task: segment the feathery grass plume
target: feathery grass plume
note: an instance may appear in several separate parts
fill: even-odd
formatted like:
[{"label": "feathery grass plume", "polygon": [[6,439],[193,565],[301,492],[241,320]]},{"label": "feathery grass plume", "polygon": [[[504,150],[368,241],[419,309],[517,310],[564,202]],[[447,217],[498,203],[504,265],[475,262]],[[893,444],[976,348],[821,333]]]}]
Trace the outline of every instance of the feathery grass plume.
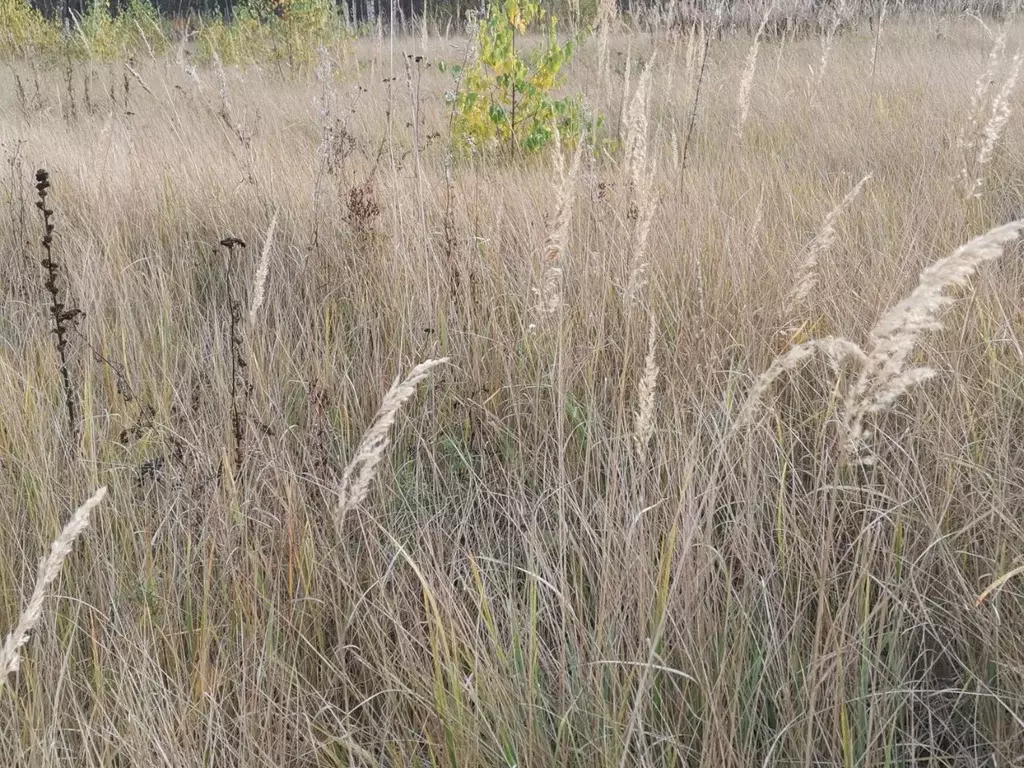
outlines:
[{"label": "feathery grass plume", "polygon": [[984,167],[990,160],[1012,111],[1009,100],[1015,88],[1021,66],[1022,56],[1019,51],[1012,59],[1006,79],[992,102],[989,118],[979,138],[977,155],[974,161],[974,178],[966,191],[968,197],[979,197],[983,181]]},{"label": "feathery grass plume", "polygon": [[634,439],[638,458],[642,464],[644,460],[654,431],[654,409],[659,370],[656,360],[657,330],[656,315],[651,311],[646,355],[643,375],[638,386],[638,405],[634,422]]},{"label": "feathery grass plume", "polygon": [[557,194],[557,199],[552,228],[545,243],[544,260],[540,286],[535,291],[538,299],[534,310],[539,320],[531,325],[529,330],[535,330],[542,319],[556,313],[562,305],[563,255],[567,246],[572,217],[576,178],[579,170],[585,136],[580,136],[568,172],[565,166],[565,159],[562,152],[560,135],[556,128],[553,145],[553,163],[556,177],[554,186]]},{"label": "feathery grass plume", "polygon": [[731,428],[731,432],[735,433],[751,423],[758,405],[770,386],[783,374],[796,369],[805,361],[819,352],[825,355],[834,369],[838,370],[844,360],[852,358],[862,365],[866,364],[867,357],[861,348],[853,342],[841,337],[828,337],[807,341],[793,346],[784,354],[777,357],[768,368],[758,378],[752,387]]},{"label": "feathery grass plume", "polygon": [[828,252],[835,240],[835,226],[839,217],[855,200],[872,177],[870,172],[856,184],[846,195],[839,204],[834,207],[825,218],[820,229],[807,247],[806,255],[795,274],[794,285],[785,303],[788,324],[783,333],[791,336],[799,330],[798,316],[817,281],[817,269],[820,258]]},{"label": "feathery grass plume", "polygon": [[1006,244],[1018,238],[1024,227],[1023,219],[997,227],[967,243],[922,271],[917,288],[907,297],[887,310],[870,332],[862,371],[848,392],[843,409],[843,428],[844,446],[848,455],[859,458],[863,463],[870,463],[870,457],[864,457],[864,449],[870,436],[864,426],[865,418],[883,411],[912,387],[925,381],[936,374],[928,367],[908,368],[907,363],[923,332],[941,329],[940,312],[956,300],[944,292],[951,286],[964,286],[979,266],[1002,255]]},{"label": "feathery grass plume", "polygon": [[15,628],[6,638],[0,653],[0,688],[4,685],[8,676],[19,669],[20,661],[20,651],[28,642],[30,634],[40,619],[44,600],[50,586],[60,573],[63,563],[71,551],[76,540],[86,529],[90,522],[90,513],[106,496],[106,488],[102,487],[76,511],[52,545],[49,555],[41,560],[34,589],[20,616]]},{"label": "feathery grass plume", "polygon": [[366,497],[382,457],[390,442],[390,431],[402,407],[415,393],[419,384],[430,376],[432,369],[447,363],[450,358],[428,359],[414,367],[405,380],[397,380],[385,395],[373,420],[363,435],[352,458],[343,472],[338,491],[337,522],[340,532],[344,527],[344,522],[348,513],[358,507]]},{"label": "feathery grass plume", "polygon": [[[989,94],[996,80],[996,75],[1001,67],[1005,51],[1007,31],[1005,25],[996,36],[989,54],[985,68],[978,77],[972,96],[968,121],[962,126],[957,139],[958,151],[973,153],[977,137],[989,100]],[[965,186],[967,183],[968,169],[964,167],[961,172]]]},{"label": "feathery grass plume", "polygon": [[276,210],[267,231],[263,248],[254,278],[252,299],[250,304],[249,319],[250,327],[254,326],[259,311],[263,304],[265,296],[265,286],[269,271],[269,258],[278,218]]},{"label": "feathery grass plume", "polygon": [[748,115],[751,90],[756,71],[757,60],[761,38],[774,8],[774,3],[770,3],[767,7],[759,27],[756,32],[749,51],[740,84],[737,101],[737,119],[735,130],[736,138],[741,138]]},{"label": "feathery grass plume", "polygon": [[[966,198],[976,197],[982,183],[982,169],[977,160],[984,154],[986,163],[997,142],[1002,129],[1009,117],[1008,99],[1015,85],[1020,62],[1016,56],[1012,63],[1010,73],[1004,81],[1003,89],[992,94],[1005,60],[1007,29],[1005,24],[995,37],[984,69],[976,80],[967,121],[962,125],[957,138],[957,149],[964,158],[958,178]],[[990,149],[984,150],[987,143]]]},{"label": "feathery grass plume", "polygon": [[629,206],[626,217],[633,225],[631,249],[629,260],[629,276],[626,289],[627,300],[634,300],[644,285],[647,265],[645,261],[647,241],[656,204],[653,188],[655,163],[648,161],[648,119],[647,112],[654,55],[651,56],[638,81],[627,117],[627,132],[625,152],[625,170],[629,184]]},{"label": "feathery grass plume", "polygon": [[625,156],[625,169],[630,182],[630,195],[634,201],[643,189],[647,175],[648,119],[647,115],[652,69],[656,55],[652,54],[641,74],[627,113],[625,123],[626,133]]},{"label": "feathery grass plume", "polygon": [[648,239],[653,218],[658,202],[653,190],[653,169],[646,177],[634,208],[629,212],[634,221],[630,258],[630,272],[625,293],[627,301],[634,301],[646,284],[648,264],[646,260]]}]

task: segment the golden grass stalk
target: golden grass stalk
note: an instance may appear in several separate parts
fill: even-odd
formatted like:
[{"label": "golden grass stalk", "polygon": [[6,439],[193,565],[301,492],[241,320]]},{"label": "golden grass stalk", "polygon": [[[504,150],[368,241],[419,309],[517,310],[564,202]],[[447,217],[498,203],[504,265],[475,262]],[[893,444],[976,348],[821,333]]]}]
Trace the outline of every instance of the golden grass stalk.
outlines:
[{"label": "golden grass stalk", "polygon": [[835,240],[835,225],[840,216],[860,194],[873,175],[869,173],[857,183],[835,207],[826,216],[820,229],[807,247],[805,256],[795,273],[793,287],[785,302],[788,325],[784,332],[791,335],[798,329],[798,316],[810,294],[817,284],[817,270],[820,259],[829,251]]},{"label": "golden grass stalk", "polygon": [[657,335],[657,325],[655,313],[651,312],[644,371],[638,386],[638,405],[634,421],[634,439],[638,458],[641,463],[645,460],[649,444],[653,435],[654,425],[654,409],[659,370],[656,359]]},{"label": "golden grass stalk", "polygon": [[1013,569],[996,579],[987,587],[982,592],[977,598],[975,605],[980,606],[984,604],[989,598],[1005,585],[1008,581],[1024,572],[1024,566],[1020,566]]},{"label": "golden grass stalk", "polygon": [[260,258],[254,278],[253,291],[249,314],[250,327],[254,326],[259,311],[264,303],[265,295],[265,286],[269,271],[269,258],[278,218],[277,212],[275,212],[268,228]]},{"label": "golden grass stalk", "polygon": [[414,367],[405,379],[396,381],[385,395],[373,420],[363,435],[352,458],[343,472],[338,492],[337,520],[340,531],[344,526],[344,522],[349,512],[359,506],[366,497],[382,457],[390,442],[390,431],[402,407],[415,393],[419,384],[427,378],[433,369],[448,362],[448,358],[427,360]]},{"label": "golden grass stalk", "polygon": [[[848,392],[843,409],[844,444],[850,455],[861,455],[870,436],[864,425],[866,417],[882,412],[913,386],[924,382],[936,373],[929,367],[908,368],[909,357],[924,332],[941,329],[940,313],[956,299],[946,294],[947,288],[965,285],[980,265],[1002,255],[1006,244],[1018,238],[1024,227],[1024,218],[995,228],[963,245],[922,271],[917,288],[906,298],[889,308],[870,331],[861,373]],[[870,458],[862,460],[869,464]]]},{"label": "golden grass stalk", "polygon": [[65,560],[71,551],[76,540],[89,527],[91,511],[105,498],[106,488],[102,487],[76,511],[52,545],[49,555],[40,562],[37,578],[33,592],[24,608],[14,629],[6,638],[0,654],[0,688],[4,685],[8,676],[19,669],[20,662],[20,650],[27,644],[30,634],[40,619],[43,605],[48,589],[59,574]]}]

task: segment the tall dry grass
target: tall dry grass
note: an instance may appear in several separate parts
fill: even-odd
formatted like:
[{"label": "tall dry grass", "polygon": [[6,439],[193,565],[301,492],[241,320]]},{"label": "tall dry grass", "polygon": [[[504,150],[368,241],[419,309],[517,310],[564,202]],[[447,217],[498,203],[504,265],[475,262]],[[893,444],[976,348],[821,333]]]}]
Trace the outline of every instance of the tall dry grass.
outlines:
[{"label": "tall dry grass", "polygon": [[[66,499],[108,486],[104,511],[73,555],[0,702],[0,764],[34,766],[346,766],[1011,765],[1024,751],[1024,584],[1018,576],[1024,544],[1022,269],[1016,243],[1002,242],[940,294],[943,317],[905,312],[924,271],[979,235],[1021,216],[1022,129],[1009,118],[985,163],[983,194],[965,201],[958,140],[994,41],[976,19],[915,17],[889,3],[883,36],[826,19],[819,36],[762,34],[742,141],[732,141],[751,35],[702,29],[607,30],[607,80],[595,39],[569,65],[568,79],[606,119],[604,135],[633,126],[628,169],[616,145],[563,162],[558,184],[547,157],[511,162],[450,156],[441,58],[463,60],[463,39],[395,39],[395,51],[427,57],[419,91],[403,87],[384,36],[322,53],[321,77],[282,65],[242,69],[136,60],[128,105],[119,68],[98,63],[58,72],[28,61],[0,70],[0,308],[0,623],[12,628]],[[64,408],[40,277],[40,229],[29,186],[37,167],[50,171],[54,248],[84,318],[66,348],[80,398],[78,452],[67,452]],[[231,300],[241,305],[247,384],[245,461],[233,467]],[[873,464],[849,460],[850,396],[869,406],[893,383],[902,395],[864,416]],[[821,243],[799,303],[806,339],[780,339],[807,243]],[[535,333],[538,276],[558,268],[558,328]],[[875,324],[895,312],[914,342],[859,369],[896,336]],[[229,233],[248,242],[229,280],[217,243]],[[734,425],[763,373],[784,366],[739,430]],[[889,374],[892,363],[940,374],[910,387]],[[822,218],[869,173],[870,189],[836,215]],[[1017,51],[1024,28],[1009,24],[1004,50]],[[626,283],[642,263],[643,292],[631,298]],[[796,367],[778,362],[813,349]],[[447,357],[444,369],[414,368]]]}]

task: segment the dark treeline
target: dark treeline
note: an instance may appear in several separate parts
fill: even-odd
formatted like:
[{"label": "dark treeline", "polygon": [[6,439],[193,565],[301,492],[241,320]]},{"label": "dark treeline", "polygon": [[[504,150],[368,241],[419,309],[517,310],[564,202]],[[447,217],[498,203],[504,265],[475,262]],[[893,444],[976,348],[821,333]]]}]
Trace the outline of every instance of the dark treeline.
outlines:
[{"label": "dark treeline", "polygon": [[[380,20],[387,23],[393,18],[401,22],[427,15],[437,19],[463,19],[467,10],[485,8],[489,0],[334,0],[338,6],[339,15],[355,25]],[[963,13],[972,12],[999,17],[1015,7],[1019,0],[886,0],[890,11],[929,11],[933,13]],[[161,14],[170,17],[215,16],[230,20],[235,7],[246,0],[149,0]],[[629,13],[654,8],[673,9],[677,19],[691,19],[713,13],[722,0],[616,0],[620,10]],[[840,6],[840,0],[775,0],[775,12],[782,16],[801,16],[825,14]],[[30,0],[33,6],[51,18],[63,18],[69,20],[81,15],[94,0]],[[765,0],[723,0],[727,13],[752,18],[760,17]],[[856,17],[871,17],[876,15],[884,0],[846,0],[846,11]],[[570,0],[541,0],[542,5],[566,11]],[[97,0],[109,3],[115,15],[129,0]],[[598,0],[582,0],[581,5],[595,10]],[[281,0],[255,0],[260,4],[272,7]]]},{"label": "dark treeline", "polygon": [[[400,20],[421,17],[426,10],[432,15],[462,18],[467,10],[481,7],[481,0],[425,0],[406,0],[335,0],[338,5],[339,14],[354,23],[367,22],[379,18],[387,22],[393,17]],[[231,20],[235,6],[241,4],[233,0],[148,0],[162,14],[169,17],[185,17],[191,15],[216,16]],[[70,19],[82,15],[94,0],[31,0],[31,4],[50,18],[63,18]],[[114,14],[127,5],[128,0],[108,0]],[[275,0],[257,0],[261,4],[273,6]],[[393,1],[396,7],[390,7]]]}]

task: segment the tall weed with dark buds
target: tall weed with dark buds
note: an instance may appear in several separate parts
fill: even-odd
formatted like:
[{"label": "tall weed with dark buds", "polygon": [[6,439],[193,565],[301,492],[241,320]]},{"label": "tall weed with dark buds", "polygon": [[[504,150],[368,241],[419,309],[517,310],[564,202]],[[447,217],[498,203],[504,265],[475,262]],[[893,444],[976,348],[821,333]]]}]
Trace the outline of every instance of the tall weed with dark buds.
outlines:
[{"label": "tall weed with dark buds", "polygon": [[77,445],[78,437],[76,410],[76,391],[70,375],[67,354],[68,333],[77,326],[78,318],[84,314],[81,310],[74,308],[68,310],[66,302],[61,301],[61,293],[58,283],[60,265],[54,258],[52,247],[54,226],[53,221],[54,210],[47,206],[47,197],[50,186],[49,175],[45,169],[38,169],[35,175],[37,192],[39,199],[35,204],[42,214],[44,233],[41,243],[45,254],[41,262],[45,272],[44,287],[50,298],[49,312],[53,321],[59,364],[59,368],[68,419],[70,437],[72,446]]},{"label": "tall weed with dark buds", "polygon": [[240,474],[245,454],[245,442],[249,399],[252,389],[248,374],[248,363],[244,356],[244,342],[241,329],[243,314],[242,301],[235,297],[232,282],[232,272],[234,265],[236,248],[244,249],[247,245],[241,239],[229,236],[219,242],[228,252],[225,269],[230,326],[231,366],[231,417],[232,433],[235,441],[234,464],[236,479]]}]

